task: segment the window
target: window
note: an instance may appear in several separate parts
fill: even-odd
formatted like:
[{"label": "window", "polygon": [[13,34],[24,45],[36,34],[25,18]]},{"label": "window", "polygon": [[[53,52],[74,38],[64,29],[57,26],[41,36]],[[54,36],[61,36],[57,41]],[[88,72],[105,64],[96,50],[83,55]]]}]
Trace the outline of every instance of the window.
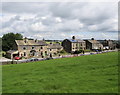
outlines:
[{"label": "window", "polygon": [[24,52],[24,56],[26,56],[26,52]]},{"label": "window", "polygon": [[45,51],[45,55],[47,55],[47,51]]},{"label": "window", "polygon": [[41,52],[41,55],[43,55],[43,52]]},{"label": "window", "polygon": [[40,48],[43,49],[43,47]]},{"label": "window", "polygon": [[52,51],[52,49],[49,50]]},{"label": "window", "polygon": [[24,51],[26,48],[27,47],[23,47]]},{"label": "window", "polygon": [[34,49],[34,46],[32,46],[32,49]]},{"label": "window", "polygon": [[47,51],[44,52],[47,54]]}]

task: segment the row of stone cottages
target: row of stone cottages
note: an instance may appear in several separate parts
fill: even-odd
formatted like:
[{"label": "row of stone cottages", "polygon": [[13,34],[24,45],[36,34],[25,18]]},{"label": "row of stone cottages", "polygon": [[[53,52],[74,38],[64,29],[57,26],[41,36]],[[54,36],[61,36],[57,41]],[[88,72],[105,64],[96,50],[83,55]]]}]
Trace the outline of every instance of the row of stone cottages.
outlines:
[{"label": "row of stone cottages", "polygon": [[15,56],[28,58],[31,57],[41,57],[41,58],[54,56],[58,56],[60,55],[59,52],[64,49],[67,52],[72,53],[78,50],[83,49],[81,50],[89,49],[91,50],[96,49],[115,49],[115,45],[113,44],[112,40],[106,40],[102,41],[102,43],[98,41],[93,38],[89,40],[84,40],[76,39],[74,35],[72,38],[73,39],[66,39],[62,41],[62,44],[57,43],[55,44],[52,43],[48,44],[43,40],[30,40],[26,38],[25,38],[22,40],[15,40],[14,49],[15,50],[11,50],[7,51],[6,57],[11,58],[9,59],[13,59]]}]

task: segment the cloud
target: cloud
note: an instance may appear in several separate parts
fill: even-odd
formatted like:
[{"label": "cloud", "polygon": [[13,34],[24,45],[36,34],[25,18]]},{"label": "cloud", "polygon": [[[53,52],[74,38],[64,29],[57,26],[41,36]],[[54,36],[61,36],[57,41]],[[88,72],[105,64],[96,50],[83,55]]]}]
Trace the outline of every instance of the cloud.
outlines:
[{"label": "cloud", "polygon": [[[0,36],[1,36],[6,33],[11,32],[17,33],[21,33],[25,36],[41,39],[43,38],[50,39],[60,39],[69,38],[73,35],[75,35],[81,38],[89,38],[93,36],[94,37],[102,38],[102,39],[108,36],[112,38],[117,39],[116,34],[117,36],[118,24],[117,7],[117,3],[109,2],[104,3],[100,2],[79,2],[75,3],[71,2],[72,3],[65,2],[59,3],[61,2],[53,2],[55,3],[49,2],[44,3],[38,2],[40,3],[36,3],[30,2],[32,3],[22,2],[16,3],[14,2],[10,3],[4,2],[2,5],[3,14],[0,19],[1,22],[2,20],[2,27],[0,31],[1,35]],[[111,34],[115,35],[114,37],[110,36]],[[106,34],[107,36],[103,35]]]}]

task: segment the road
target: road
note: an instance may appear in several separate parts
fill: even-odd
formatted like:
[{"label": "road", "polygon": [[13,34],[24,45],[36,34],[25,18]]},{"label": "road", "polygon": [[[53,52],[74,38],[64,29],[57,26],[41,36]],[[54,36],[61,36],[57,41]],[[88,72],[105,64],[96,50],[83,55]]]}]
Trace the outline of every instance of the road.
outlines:
[{"label": "road", "polygon": [[[53,57],[53,59],[63,58],[70,57],[81,56],[90,55],[103,53],[115,51],[118,51],[116,50],[105,50],[107,51],[97,52],[89,52],[82,54],[78,54],[68,55],[64,55],[57,57]],[[30,59],[24,59],[20,60],[15,60],[13,61],[17,61],[17,64],[27,62],[31,62]],[[5,62],[12,61],[12,60],[4,57],[1,57],[0,59],[0,63]],[[37,57],[38,61],[47,60],[45,58],[38,58]]]}]

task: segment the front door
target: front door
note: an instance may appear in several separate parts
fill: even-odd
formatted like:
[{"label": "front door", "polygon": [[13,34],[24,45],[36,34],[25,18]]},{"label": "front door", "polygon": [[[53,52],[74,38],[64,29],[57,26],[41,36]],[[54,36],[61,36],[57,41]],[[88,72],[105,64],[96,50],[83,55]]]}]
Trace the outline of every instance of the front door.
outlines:
[{"label": "front door", "polygon": [[31,50],[30,53],[31,56],[35,56],[36,52],[35,50]]}]

